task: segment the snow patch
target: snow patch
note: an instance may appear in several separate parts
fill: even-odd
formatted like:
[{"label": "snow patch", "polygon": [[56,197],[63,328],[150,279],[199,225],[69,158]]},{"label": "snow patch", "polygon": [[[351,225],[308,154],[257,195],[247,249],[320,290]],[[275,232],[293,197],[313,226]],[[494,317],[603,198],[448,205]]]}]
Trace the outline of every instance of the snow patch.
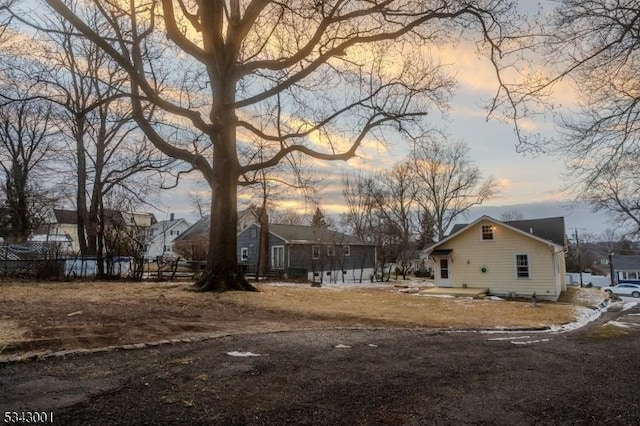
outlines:
[{"label": "snow patch", "polygon": [[440,294],[442,295],[423,293],[419,293],[414,295],[426,297],[445,298],[456,298],[456,296],[445,294]]},{"label": "snow patch", "polygon": [[538,339],[540,340],[521,341],[511,341],[512,344],[517,345],[527,345],[537,343],[548,342],[551,340],[549,339]]},{"label": "snow patch", "polygon": [[512,337],[514,336],[504,337],[499,337],[495,338],[487,339],[489,341],[501,341],[505,340],[524,339],[529,339],[532,337],[527,335],[525,336],[520,336]]},{"label": "snow patch", "polygon": [[368,344],[369,347],[378,347],[378,345],[374,344]]},{"label": "snow patch", "polygon": [[226,354],[230,356],[237,357],[254,357],[263,356],[260,354],[258,354],[250,352],[245,352],[233,351],[231,352],[227,352]]},{"label": "snow patch", "polygon": [[637,305],[638,305],[639,302],[625,302],[622,310],[625,311],[634,307]]},{"label": "snow patch", "polygon": [[559,325],[551,326],[550,331],[559,333],[564,332],[575,330],[580,328],[600,317],[604,311],[606,311],[607,306],[605,305],[604,307],[600,307],[596,309],[593,309],[585,307],[577,307],[576,310],[577,310],[576,321],[570,323]]},{"label": "snow patch", "polygon": [[610,321],[606,323],[606,325],[610,325],[622,328],[640,327],[640,324],[630,323],[618,321]]},{"label": "snow patch", "polygon": [[351,346],[348,346],[343,344],[339,344],[334,347],[336,348],[351,348]]}]

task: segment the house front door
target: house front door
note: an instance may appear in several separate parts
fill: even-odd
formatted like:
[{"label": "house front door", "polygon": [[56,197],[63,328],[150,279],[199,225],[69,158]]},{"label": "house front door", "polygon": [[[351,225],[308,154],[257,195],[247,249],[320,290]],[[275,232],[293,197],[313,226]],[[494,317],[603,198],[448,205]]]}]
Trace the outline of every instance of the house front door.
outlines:
[{"label": "house front door", "polygon": [[436,285],[440,287],[451,287],[450,270],[449,263],[449,258],[439,258],[438,278],[436,284]]}]

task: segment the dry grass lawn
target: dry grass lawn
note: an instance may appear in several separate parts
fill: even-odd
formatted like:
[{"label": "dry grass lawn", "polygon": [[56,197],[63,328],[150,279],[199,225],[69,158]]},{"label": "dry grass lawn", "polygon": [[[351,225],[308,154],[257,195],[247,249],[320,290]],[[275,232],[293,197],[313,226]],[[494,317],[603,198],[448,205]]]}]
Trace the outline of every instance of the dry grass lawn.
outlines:
[{"label": "dry grass lawn", "polygon": [[538,303],[536,307],[527,302],[477,300],[458,298],[440,298],[401,293],[391,285],[372,288],[311,288],[308,284],[292,285],[259,285],[260,293],[196,293],[189,291],[189,284],[177,283],[76,282],[64,283],[14,283],[0,283],[0,357],[18,353],[106,346],[176,338],[201,334],[269,331],[321,327],[415,327],[472,329],[506,327],[535,327],[572,322],[576,315],[576,305],[597,305],[602,299],[602,292],[590,289],[572,289],[563,297],[563,303]]}]

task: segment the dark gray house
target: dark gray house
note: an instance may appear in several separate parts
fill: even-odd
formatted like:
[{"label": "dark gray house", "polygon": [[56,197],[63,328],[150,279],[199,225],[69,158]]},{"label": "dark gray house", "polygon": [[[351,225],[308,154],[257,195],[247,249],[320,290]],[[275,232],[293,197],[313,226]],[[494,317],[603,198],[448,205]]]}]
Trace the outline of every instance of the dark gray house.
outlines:
[{"label": "dark gray house", "polygon": [[640,256],[636,255],[613,255],[612,260],[614,275],[617,281],[622,280],[640,280]]},{"label": "dark gray house", "polygon": [[[370,279],[374,272],[375,262],[375,246],[361,241],[355,237],[326,229],[309,226],[269,224],[268,264],[271,271],[292,278],[305,278],[313,282],[350,282]],[[238,233],[237,241],[238,260],[248,273],[256,272],[258,262],[260,225],[255,223]]]}]

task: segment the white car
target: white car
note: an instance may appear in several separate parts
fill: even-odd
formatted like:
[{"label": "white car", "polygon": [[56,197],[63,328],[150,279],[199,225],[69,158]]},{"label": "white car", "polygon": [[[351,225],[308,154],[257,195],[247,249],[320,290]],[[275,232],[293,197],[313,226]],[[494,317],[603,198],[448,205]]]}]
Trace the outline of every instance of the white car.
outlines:
[{"label": "white car", "polygon": [[619,296],[632,296],[636,298],[640,298],[640,284],[626,283],[621,283],[615,286],[607,287],[602,288],[602,290],[608,293],[612,293]]}]

